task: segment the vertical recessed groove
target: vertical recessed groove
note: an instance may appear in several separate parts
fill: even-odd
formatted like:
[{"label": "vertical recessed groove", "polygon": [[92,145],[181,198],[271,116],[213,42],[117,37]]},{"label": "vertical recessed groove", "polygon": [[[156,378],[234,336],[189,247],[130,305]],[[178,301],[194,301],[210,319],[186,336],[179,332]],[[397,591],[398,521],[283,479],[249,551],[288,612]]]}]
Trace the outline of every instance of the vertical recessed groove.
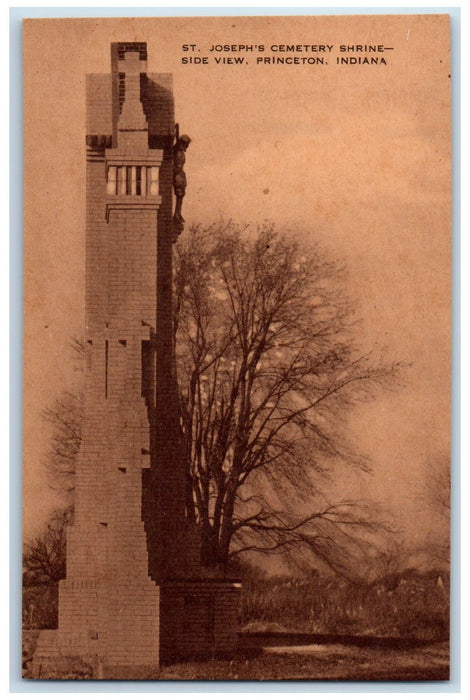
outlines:
[{"label": "vertical recessed groove", "polygon": [[108,396],[108,373],[109,345],[109,341],[105,339],[105,397],[107,400]]}]

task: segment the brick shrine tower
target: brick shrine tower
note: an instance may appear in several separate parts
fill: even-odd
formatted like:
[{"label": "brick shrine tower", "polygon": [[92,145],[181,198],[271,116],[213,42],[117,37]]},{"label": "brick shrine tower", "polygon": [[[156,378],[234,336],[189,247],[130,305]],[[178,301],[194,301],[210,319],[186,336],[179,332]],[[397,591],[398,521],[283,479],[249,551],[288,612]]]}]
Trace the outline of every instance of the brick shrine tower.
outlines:
[{"label": "brick shrine tower", "polygon": [[33,664],[33,677],[47,677],[48,669],[66,668],[75,659],[92,666],[95,676],[103,678],[157,678],[160,661],[231,651],[235,647],[240,582],[204,577],[200,565],[200,538],[198,528],[186,521],[183,447],[177,410],[172,321],[172,246],[174,241],[173,192],[175,129],[171,74],[147,74],[147,44],[122,42],[111,44],[111,75],[87,75],[86,357],[85,420],[76,473],[74,522],[67,532],[67,577],[59,583],[59,629],[41,632]]}]

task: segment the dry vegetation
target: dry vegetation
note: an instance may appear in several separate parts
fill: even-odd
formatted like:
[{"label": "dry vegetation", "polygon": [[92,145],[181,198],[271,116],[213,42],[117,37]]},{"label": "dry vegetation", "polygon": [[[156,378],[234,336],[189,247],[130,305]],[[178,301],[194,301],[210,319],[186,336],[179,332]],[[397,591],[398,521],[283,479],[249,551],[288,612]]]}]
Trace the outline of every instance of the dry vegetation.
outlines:
[{"label": "dry vegetation", "polygon": [[422,573],[412,570],[406,570],[370,583],[351,582],[340,578],[329,578],[312,575],[300,578],[292,577],[282,577],[266,579],[245,578],[243,591],[242,630],[254,632],[269,632],[284,631],[327,634],[364,635],[412,638],[427,640],[443,640],[447,638],[449,613],[448,576],[443,572],[435,571]]}]

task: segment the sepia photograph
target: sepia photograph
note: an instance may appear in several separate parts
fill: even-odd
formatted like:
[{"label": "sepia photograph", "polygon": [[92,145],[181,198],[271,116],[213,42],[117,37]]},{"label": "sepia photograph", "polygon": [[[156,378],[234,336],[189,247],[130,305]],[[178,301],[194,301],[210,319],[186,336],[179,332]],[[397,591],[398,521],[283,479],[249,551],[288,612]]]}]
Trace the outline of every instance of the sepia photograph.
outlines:
[{"label": "sepia photograph", "polygon": [[22,678],[32,680],[449,681],[450,675],[451,313],[452,259],[451,54],[449,14],[409,14],[23,19],[24,227]]}]

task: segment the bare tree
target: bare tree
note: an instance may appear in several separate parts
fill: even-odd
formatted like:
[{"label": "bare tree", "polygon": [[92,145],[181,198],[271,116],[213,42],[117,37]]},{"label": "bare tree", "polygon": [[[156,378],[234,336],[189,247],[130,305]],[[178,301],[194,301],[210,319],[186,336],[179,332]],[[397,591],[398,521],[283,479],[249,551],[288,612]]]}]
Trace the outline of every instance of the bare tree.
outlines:
[{"label": "bare tree", "polygon": [[55,584],[66,575],[66,526],[71,522],[71,508],[55,511],[42,532],[25,544],[23,554],[23,565],[25,584],[32,585]]},{"label": "bare tree", "polygon": [[[404,365],[357,353],[354,337],[359,332],[352,305],[341,290],[345,271],[339,263],[329,260],[316,245],[308,247],[265,226],[256,236],[228,225],[194,229],[175,246],[175,350],[187,479],[187,515],[201,528],[203,564],[211,568],[224,568],[239,554],[252,551],[293,556],[314,555],[343,575],[360,574],[359,559],[370,560],[377,530],[385,524],[374,504],[345,500],[331,504],[324,494],[332,466],[340,462],[368,471],[368,462],[353,450],[347,436],[347,411],[355,402],[374,398],[377,389],[395,385]],[[73,498],[75,463],[80,446],[84,395],[65,392],[43,416],[54,426],[47,460],[51,486]],[[79,357],[83,355],[82,343],[74,342]]]},{"label": "bare tree", "polygon": [[84,404],[84,398],[82,392],[76,393],[65,391],[52,405],[44,410],[43,415],[44,419],[52,425],[52,433],[50,439],[49,448],[45,458],[45,462],[48,473],[50,487],[67,495],[69,501],[73,496],[75,476],[76,459],[80,449]]},{"label": "bare tree", "polygon": [[353,543],[365,552],[371,545],[365,531],[376,528],[377,522],[359,503],[328,504],[324,498],[321,507],[311,510],[312,499],[320,496],[318,483],[338,460],[368,470],[367,462],[356,454],[345,437],[345,411],[357,401],[373,398],[378,387],[390,387],[401,373],[402,363],[387,364],[357,352],[354,337],[358,331],[350,302],[339,289],[343,268],[327,258],[317,246],[306,247],[265,225],[255,236],[229,225],[194,229],[176,245],[175,304],[175,344],[182,427],[185,439],[188,482],[187,503],[188,516],[200,524],[202,535],[202,561],[208,567],[225,567],[232,556],[248,551],[283,552],[305,548],[343,570]]},{"label": "bare tree", "polygon": [[[80,449],[82,434],[82,426],[84,415],[84,396],[81,390],[75,392],[65,391],[57,398],[51,406],[46,408],[43,413],[43,419],[52,426],[52,431],[48,451],[45,457],[45,463],[49,478],[49,486],[53,489],[61,492],[66,495],[69,507],[73,502],[73,495],[75,480],[75,463]],[[71,346],[74,356],[74,370],[83,373],[84,344],[82,340],[72,339]]]},{"label": "bare tree", "polygon": [[427,510],[432,509],[432,527],[426,538],[425,545],[425,553],[439,566],[450,567],[450,527],[451,505],[451,472],[449,455],[441,452],[434,455],[427,460],[427,467],[423,487],[422,498]]}]

